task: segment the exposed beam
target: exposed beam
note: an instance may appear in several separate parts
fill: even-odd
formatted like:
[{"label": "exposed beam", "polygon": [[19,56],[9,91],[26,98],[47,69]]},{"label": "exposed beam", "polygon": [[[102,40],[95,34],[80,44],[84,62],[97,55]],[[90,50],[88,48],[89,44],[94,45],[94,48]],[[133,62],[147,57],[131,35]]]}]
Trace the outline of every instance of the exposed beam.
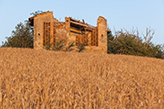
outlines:
[{"label": "exposed beam", "polygon": [[80,23],[71,21],[69,22],[71,23],[85,27],[89,28],[94,29],[94,27],[91,27],[85,24]]}]

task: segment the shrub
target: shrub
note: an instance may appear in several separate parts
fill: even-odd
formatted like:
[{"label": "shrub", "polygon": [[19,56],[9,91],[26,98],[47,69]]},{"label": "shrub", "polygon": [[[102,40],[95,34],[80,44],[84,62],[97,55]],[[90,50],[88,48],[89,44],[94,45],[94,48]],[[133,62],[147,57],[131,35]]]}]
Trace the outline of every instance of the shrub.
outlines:
[{"label": "shrub", "polygon": [[84,50],[85,48],[85,44],[86,42],[81,43],[79,40],[79,45],[77,45],[78,52],[80,52]]},{"label": "shrub", "polygon": [[[73,47],[75,42],[74,41],[70,42],[69,43],[66,47],[66,40],[65,39],[61,39],[59,38],[58,40],[53,43],[47,43],[44,45],[42,47],[47,50],[61,51],[68,51],[72,48],[70,47]],[[48,39],[46,39],[46,42],[50,42],[50,41],[52,38]]]},{"label": "shrub", "polygon": [[151,30],[147,28],[146,31],[146,35],[142,35],[144,36],[143,39],[140,37],[139,38],[139,34],[138,30],[134,31],[131,32],[133,33],[128,32],[127,30],[123,31],[123,30],[115,32],[115,36],[114,39],[112,34],[110,34],[108,36],[108,53],[119,54],[133,55],[140,56],[144,56],[160,58],[164,59],[164,53],[162,45],[156,45],[152,44],[151,39],[152,39],[154,34],[154,30]]}]

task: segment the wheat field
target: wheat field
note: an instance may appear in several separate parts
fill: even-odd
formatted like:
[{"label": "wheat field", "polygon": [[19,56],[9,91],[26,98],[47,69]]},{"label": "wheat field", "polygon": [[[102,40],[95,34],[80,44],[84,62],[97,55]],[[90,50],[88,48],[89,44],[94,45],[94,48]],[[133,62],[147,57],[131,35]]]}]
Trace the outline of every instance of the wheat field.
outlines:
[{"label": "wheat field", "polygon": [[15,48],[0,48],[0,109],[164,109],[164,60],[152,58],[144,57],[121,55],[90,53],[62,52],[29,49]]}]

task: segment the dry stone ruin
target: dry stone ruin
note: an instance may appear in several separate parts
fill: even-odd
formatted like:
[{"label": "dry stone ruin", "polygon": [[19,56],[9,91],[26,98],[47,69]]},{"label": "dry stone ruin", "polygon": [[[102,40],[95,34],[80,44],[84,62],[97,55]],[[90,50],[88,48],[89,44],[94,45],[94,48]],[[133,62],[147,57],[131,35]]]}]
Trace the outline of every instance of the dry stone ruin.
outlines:
[{"label": "dry stone ruin", "polygon": [[[81,21],[74,19],[70,17],[65,17],[65,22],[62,22],[58,20],[53,17],[53,12],[51,11],[47,11],[29,18],[29,21],[30,25],[34,27],[34,42],[33,40],[34,45],[34,49],[42,49],[42,46],[47,44],[51,44],[55,43],[58,39],[65,39],[66,41],[66,45],[73,41],[74,41],[76,46],[79,45],[79,41],[81,43],[85,42],[86,46],[86,50],[90,52],[100,52],[107,53],[107,34],[111,32],[110,30],[107,30],[107,21],[104,17],[100,16],[98,17],[97,22],[97,26],[95,27],[88,24],[83,20]],[[48,41],[46,40],[49,39]]]}]

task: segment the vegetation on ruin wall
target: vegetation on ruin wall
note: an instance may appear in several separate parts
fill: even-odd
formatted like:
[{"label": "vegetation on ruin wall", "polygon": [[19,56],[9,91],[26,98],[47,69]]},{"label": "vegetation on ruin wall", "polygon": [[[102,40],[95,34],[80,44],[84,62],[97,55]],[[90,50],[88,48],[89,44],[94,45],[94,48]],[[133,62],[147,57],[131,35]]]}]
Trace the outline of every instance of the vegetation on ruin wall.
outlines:
[{"label": "vegetation on ruin wall", "polygon": [[164,60],[152,58],[133,56],[107,54],[85,53],[54,52],[50,51],[40,50],[36,50],[24,48],[1,48],[0,51],[0,109],[164,109],[164,78],[163,74],[164,64]]},{"label": "vegetation on ruin wall", "polygon": [[54,42],[56,43],[49,43],[51,39],[50,37],[50,39],[46,39],[46,42],[48,42],[48,44],[42,46],[40,43],[40,45],[43,49],[57,51],[67,51],[68,52],[74,50],[78,52],[82,52],[84,49],[85,51],[86,41],[82,43],[79,41],[79,43],[76,47],[75,45],[75,41],[69,42],[67,46],[66,44],[66,40],[62,39],[59,39]]},{"label": "vegetation on ruin wall", "polygon": [[58,38],[54,41],[56,42],[51,42],[52,38],[53,39],[52,35],[49,39],[49,37],[46,38],[45,43],[43,46],[40,42],[39,44],[43,49],[57,51],[68,51],[66,52],[70,51],[75,50],[73,51],[82,52],[84,49],[85,51],[85,46],[89,46],[88,45],[87,43],[89,38],[83,42],[82,43],[79,39],[78,44],[79,45],[75,45],[75,41],[72,41],[67,44],[67,40],[65,39],[61,39],[59,35],[59,38],[57,35]]},{"label": "vegetation on ruin wall", "polygon": [[154,30],[148,29],[147,27],[146,31],[146,35],[143,35],[143,37],[140,37],[139,34],[138,30],[134,30],[130,33],[129,31],[125,30],[123,30],[115,32],[115,36],[111,35],[113,34],[108,34],[108,53],[119,54],[131,55],[142,56],[152,57],[164,59],[164,45],[155,45],[151,42],[151,38],[152,40],[154,34]]},{"label": "vegetation on ruin wall", "polygon": [[74,45],[75,41],[73,41],[67,44],[69,45],[66,45],[66,40],[64,39],[57,39],[55,42],[51,43],[50,44],[50,40],[53,38],[49,38],[51,39],[46,39],[46,43],[47,44],[43,45],[39,43],[39,44],[43,49],[57,51],[70,51],[71,49]]}]

